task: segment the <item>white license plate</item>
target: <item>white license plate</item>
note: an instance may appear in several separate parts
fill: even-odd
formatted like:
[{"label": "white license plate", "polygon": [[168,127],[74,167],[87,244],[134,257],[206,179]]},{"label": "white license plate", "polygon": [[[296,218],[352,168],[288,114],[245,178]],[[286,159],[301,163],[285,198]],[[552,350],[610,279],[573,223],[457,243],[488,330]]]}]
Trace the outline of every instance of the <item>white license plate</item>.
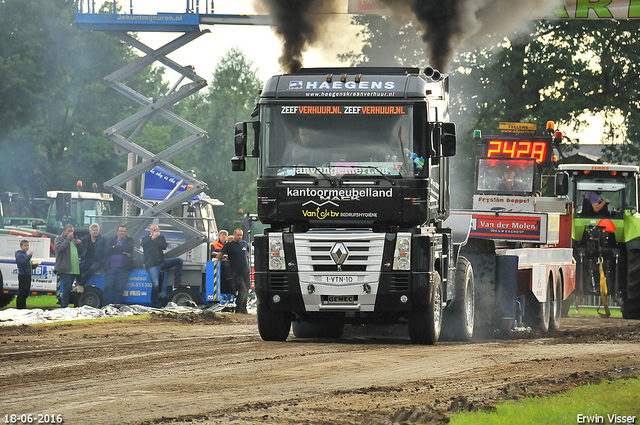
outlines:
[{"label": "white license plate", "polygon": [[322,278],[322,282],[332,284],[343,284],[356,283],[357,281],[357,276],[349,276],[338,275],[334,276],[323,276]]},{"label": "white license plate", "polygon": [[327,296],[324,300],[324,304],[353,304],[357,303],[357,296]]}]

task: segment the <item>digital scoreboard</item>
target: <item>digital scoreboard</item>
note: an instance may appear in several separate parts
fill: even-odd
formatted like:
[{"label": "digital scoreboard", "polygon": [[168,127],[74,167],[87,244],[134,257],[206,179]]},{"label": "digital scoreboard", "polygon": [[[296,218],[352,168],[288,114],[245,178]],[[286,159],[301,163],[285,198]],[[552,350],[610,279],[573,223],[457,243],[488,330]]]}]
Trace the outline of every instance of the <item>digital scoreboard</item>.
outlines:
[{"label": "digital scoreboard", "polygon": [[[479,130],[475,136],[480,142],[482,146],[482,156],[493,159],[533,159],[538,164],[544,167],[552,166],[553,151],[554,143],[559,144],[563,135],[559,132],[555,132],[555,140],[553,136],[542,137],[534,135],[537,129],[537,125],[532,123],[519,123],[501,122],[499,127],[500,135],[494,136],[481,136]],[[552,135],[556,124],[551,121],[547,123],[547,131]]]},{"label": "digital scoreboard", "polygon": [[551,143],[551,138],[528,138],[524,139],[496,136],[498,137],[489,137],[483,138],[482,144],[484,157],[490,158],[533,159],[539,164],[546,167],[551,165],[552,155],[553,150]]}]

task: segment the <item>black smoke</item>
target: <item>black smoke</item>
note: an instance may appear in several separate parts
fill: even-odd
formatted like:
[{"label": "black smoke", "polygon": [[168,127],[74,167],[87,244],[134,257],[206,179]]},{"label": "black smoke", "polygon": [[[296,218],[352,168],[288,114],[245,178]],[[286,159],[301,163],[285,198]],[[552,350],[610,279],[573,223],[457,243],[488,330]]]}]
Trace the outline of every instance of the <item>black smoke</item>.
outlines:
[{"label": "black smoke", "polygon": [[422,24],[422,37],[426,45],[427,57],[431,65],[438,69],[446,71],[451,63],[453,56],[460,48],[473,47],[494,42],[518,29],[527,28],[541,12],[547,12],[557,5],[557,0],[484,0],[382,0],[382,2],[396,14],[406,16],[410,12]]},{"label": "black smoke", "polygon": [[[380,0],[390,9],[394,15],[414,17],[421,25],[421,34],[426,46],[426,55],[430,65],[445,72],[451,64],[453,56],[458,50],[496,42],[519,29],[527,29],[538,16],[553,9],[559,0]],[[275,29],[283,41],[283,50],[279,63],[285,72],[296,72],[302,67],[303,55],[308,47],[319,41],[341,36],[328,28],[328,23],[335,12],[346,8],[347,0],[253,0],[255,9],[261,12],[270,14],[275,22]]]},{"label": "black smoke", "polygon": [[324,36],[323,29],[335,10],[337,5],[341,4],[340,0],[254,0],[254,7],[259,11],[267,11],[274,19],[276,33],[283,39],[283,51],[278,61],[285,72],[296,73],[303,65],[303,54],[307,47],[317,41],[320,35]]}]

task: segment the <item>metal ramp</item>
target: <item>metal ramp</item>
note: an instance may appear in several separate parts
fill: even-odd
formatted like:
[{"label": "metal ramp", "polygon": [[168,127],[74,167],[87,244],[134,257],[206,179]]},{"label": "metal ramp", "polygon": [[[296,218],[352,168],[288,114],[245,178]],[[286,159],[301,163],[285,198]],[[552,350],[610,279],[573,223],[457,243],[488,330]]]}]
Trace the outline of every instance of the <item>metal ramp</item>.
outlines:
[{"label": "metal ramp", "polygon": [[[192,226],[166,213],[207,190],[206,184],[170,163],[169,159],[208,138],[208,133],[168,110],[177,103],[207,86],[206,80],[196,74],[193,67],[179,65],[166,56],[210,31],[200,29],[200,24],[269,25],[272,19],[268,16],[228,15],[213,15],[214,4],[207,1],[193,0],[182,0],[186,7],[182,13],[159,13],[155,15],[134,14],[134,0],[129,0],[129,13],[122,13],[125,8],[116,0],[110,1],[111,13],[99,13],[95,0],[76,0],[76,26],[80,29],[111,32],[125,42],[141,51],[144,55],[122,68],[105,77],[106,84],[141,105],[143,109],[126,119],[106,129],[104,133],[115,145],[115,153],[121,156],[128,155],[128,170],[103,184],[105,188],[124,200],[123,212],[125,216],[134,216],[136,207],[142,212],[127,222],[129,234],[137,240],[153,220],[158,220],[184,233],[185,243],[165,254],[170,257],[178,256],[205,242],[208,237]],[[156,60],[180,75],[179,79],[165,96],[156,100],[147,97],[124,84],[123,80],[153,64]],[[164,200],[155,204],[134,194],[133,184],[136,179],[157,165],[179,178],[176,189],[186,183],[189,189],[176,195],[172,193]],[[153,117],[161,117],[185,130],[190,135],[163,151],[155,154],[133,143]],[[176,39],[155,50],[131,36],[128,32],[143,32],[183,32]],[[179,7],[179,0],[174,3]]]}]

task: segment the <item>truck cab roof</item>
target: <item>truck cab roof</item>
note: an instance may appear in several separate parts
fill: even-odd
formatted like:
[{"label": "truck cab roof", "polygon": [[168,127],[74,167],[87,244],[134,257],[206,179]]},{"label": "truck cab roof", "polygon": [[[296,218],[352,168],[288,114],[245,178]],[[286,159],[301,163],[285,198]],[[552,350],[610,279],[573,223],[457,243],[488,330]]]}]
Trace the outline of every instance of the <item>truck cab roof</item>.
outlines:
[{"label": "truck cab roof", "polygon": [[78,191],[47,191],[47,198],[55,199],[60,194],[71,194],[71,199],[81,199],[94,200],[109,201],[109,202],[113,201],[113,195],[109,193],[86,192]]},{"label": "truck cab roof", "polygon": [[632,172],[638,173],[640,169],[640,166],[630,165],[598,164],[597,164],[562,164],[558,166],[558,170],[563,171],[609,171]]}]

